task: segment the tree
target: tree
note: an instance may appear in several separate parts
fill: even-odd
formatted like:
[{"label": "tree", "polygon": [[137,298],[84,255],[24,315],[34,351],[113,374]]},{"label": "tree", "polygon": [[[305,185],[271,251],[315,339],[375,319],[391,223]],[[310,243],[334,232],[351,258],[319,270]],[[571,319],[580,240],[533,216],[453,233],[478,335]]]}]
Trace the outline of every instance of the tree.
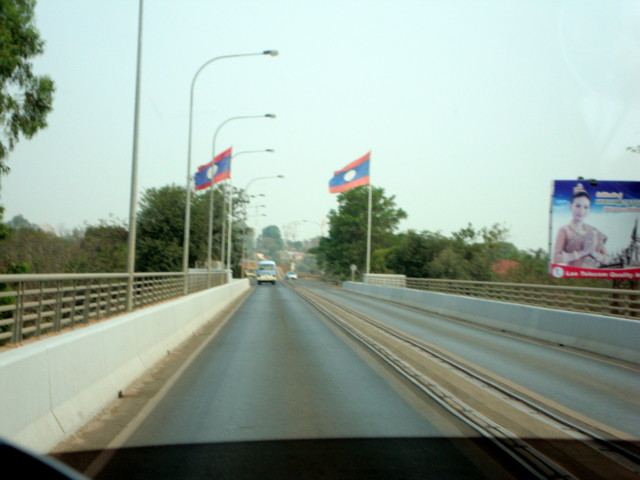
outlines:
[{"label": "tree", "polygon": [[[452,234],[452,241],[450,248],[440,253],[431,263],[430,269],[435,278],[466,279],[485,281],[495,280],[492,265],[499,260],[512,257],[517,253],[517,249],[511,244],[505,241],[508,235],[508,228],[495,224],[490,228],[484,227],[478,230],[469,223],[467,226]],[[455,267],[457,261],[457,271]]]},{"label": "tree", "polygon": [[7,222],[7,226],[13,229],[25,228],[29,228],[38,229],[39,227],[35,224],[33,224],[26,219],[23,215],[19,214],[19,215],[14,216],[11,220]]},{"label": "tree", "polygon": [[471,262],[459,251],[453,248],[449,247],[441,251],[430,263],[428,267],[432,278],[456,279],[461,280],[469,280],[473,279],[472,268]]},{"label": "tree", "polygon": [[[350,265],[355,264],[361,272],[365,270],[366,258],[367,224],[369,187],[364,186],[352,189],[342,193],[338,197],[338,210],[331,209],[328,217],[330,225],[329,236],[322,238],[317,249],[319,265],[329,272],[342,278],[350,278]],[[386,197],[383,188],[373,186],[372,195],[372,222],[371,241],[372,249],[383,249],[393,246],[394,233],[398,226],[399,222],[407,216],[406,212],[395,205],[395,196]]]},{"label": "tree", "polygon": [[271,259],[278,263],[280,262],[280,253],[284,246],[284,241],[281,235],[280,229],[276,225],[271,225],[264,228],[261,235],[258,239],[257,248],[262,251],[261,253],[265,254],[267,258]]},{"label": "tree", "polygon": [[126,271],[127,261],[128,237],[128,230],[122,225],[112,224],[102,221],[98,225],[88,226],[85,231],[83,236],[79,243],[79,247],[80,253],[78,259],[79,266],[78,270],[82,272],[91,273],[114,273]]},{"label": "tree", "polygon": [[[136,270],[143,272],[176,272],[182,270],[183,255],[185,203],[186,195],[185,188],[174,185],[148,189],[143,194],[140,201],[140,210],[138,214],[136,256]],[[189,258],[189,265],[193,266],[198,259],[203,260],[206,256],[206,246],[208,203],[203,195],[191,195],[191,224]],[[220,221],[218,221],[218,239],[220,230]]]},{"label": "tree", "polygon": [[44,41],[40,39],[39,34],[34,24],[34,14],[35,0],[0,0],[0,163],[0,175],[9,171],[4,160],[22,135],[30,139],[41,129],[47,126],[46,117],[52,109],[54,86],[52,79],[47,76],[35,76],[29,59],[44,52]]},{"label": "tree", "polygon": [[0,242],[5,239],[10,235],[10,231],[6,224],[3,221],[4,207],[0,206]]},{"label": "tree", "polygon": [[31,273],[68,273],[76,271],[77,249],[77,244],[74,238],[62,238],[51,232],[46,232],[38,228],[27,227],[12,230],[9,236],[0,242],[0,272],[13,272],[16,265],[25,265]]},{"label": "tree", "polygon": [[[142,195],[138,217],[137,249],[136,270],[143,272],[173,272],[182,271],[184,247],[184,218],[186,193],[184,187],[171,185],[166,187],[148,189]],[[188,267],[207,266],[208,244],[207,240],[210,211],[210,190],[200,194],[191,196],[191,208],[189,254]],[[214,188],[214,219],[212,231],[212,259],[219,259],[219,247],[221,243],[223,194],[220,188]],[[240,260],[242,245],[242,228],[235,224],[232,233],[232,264],[236,270]],[[242,210],[244,201],[241,197],[240,190],[234,189],[233,194],[234,217],[237,217]]]},{"label": "tree", "polygon": [[398,235],[396,245],[390,249],[387,258],[387,266],[395,272],[409,277],[418,278],[434,278],[435,274],[430,271],[430,264],[440,252],[446,248],[451,244],[451,240],[446,238],[442,234],[425,231],[420,233],[410,230],[405,233]]},{"label": "tree", "polygon": [[493,267],[499,261],[510,260],[509,264],[515,266],[523,256],[514,245],[506,241],[508,229],[498,224],[478,229],[469,224],[447,237],[441,234],[427,231],[420,233],[411,230],[396,236],[397,240],[393,248],[389,249],[386,259],[386,266],[393,272],[417,278],[441,278],[475,280],[503,280],[507,278],[504,274],[496,275]]}]

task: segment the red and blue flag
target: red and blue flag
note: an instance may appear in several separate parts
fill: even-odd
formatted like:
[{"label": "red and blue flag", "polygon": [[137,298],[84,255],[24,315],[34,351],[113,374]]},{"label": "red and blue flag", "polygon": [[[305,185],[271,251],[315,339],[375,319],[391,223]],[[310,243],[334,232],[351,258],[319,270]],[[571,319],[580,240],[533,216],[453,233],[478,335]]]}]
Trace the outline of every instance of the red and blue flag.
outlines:
[{"label": "red and blue flag", "polygon": [[200,190],[207,188],[214,184],[224,180],[230,178],[231,174],[231,156],[232,148],[230,148],[216,156],[214,160],[199,167],[194,177],[195,189]]},{"label": "red and blue flag", "polygon": [[334,172],[334,176],[329,183],[329,189],[330,193],[340,193],[362,185],[367,185],[370,183],[369,170],[371,152],[352,162],[340,170]]}]

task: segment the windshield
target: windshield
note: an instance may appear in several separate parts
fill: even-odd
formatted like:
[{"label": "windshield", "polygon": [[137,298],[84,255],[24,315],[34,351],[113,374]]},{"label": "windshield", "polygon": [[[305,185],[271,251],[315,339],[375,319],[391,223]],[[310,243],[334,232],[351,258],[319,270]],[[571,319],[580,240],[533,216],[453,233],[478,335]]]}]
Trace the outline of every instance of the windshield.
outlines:
[{"label": "windshield", "polygon": [[[0,153],[0,274],[105,274],[84,284],[71,277],[52,284],[0,285],[0,346],[17,351],[41,332],[72,339],[80,329],[129,320],[134,313],[184,302],[205,305],[204,310],[157,314],[114,345],[85,343],[79,356],[55,358],[69,369],[39,383],[75,382],[97,357],[93,384],[105,389],[99,399],[86,393],[52,395],[55,413],[41,428],[65,433],[48,451],[92,478],[223,475],[228,471],[276,477],[288,467],[302,477],[366,478],[367,468],[385,478],[431,474],[445,478],[524,478],[548,475],[626,474],[625,467],[594,459],[577,438],[638,446],[640,435],[640,375],[636,332],[626,325],[640,318],[637,294],[640,268],[640,3],[636,0],[349,0],[82,2],[36,1],[32,19],[42,41],[41,53],[28,60],[33,74],[51,77],[50,112],[27,112],[8,123],[10,101],[0,102],[3,137]],[[41,80],[29,88],[15,84],[2,90],[35,105],[46,101]],[[9,406],[27,405],[36,394],[13,378]],[[115,355],[144,345],[151,349],[124,360]],[[34,122],[10,142],[11,127]],[[159,284],[177,297],[168,299],[153,290]],[[117,289],[104,286],[117,273]],[[619,454],[635,465],[638,458],[625,452]],[[219,297],[202,293],[219,287]]]}]

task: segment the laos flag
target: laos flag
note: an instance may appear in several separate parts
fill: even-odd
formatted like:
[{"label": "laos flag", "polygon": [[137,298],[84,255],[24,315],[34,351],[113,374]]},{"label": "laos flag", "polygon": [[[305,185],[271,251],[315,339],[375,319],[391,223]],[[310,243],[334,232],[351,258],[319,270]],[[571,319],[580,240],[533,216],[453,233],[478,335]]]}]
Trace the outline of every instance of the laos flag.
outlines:
[{"label": "laos flag", "polygon": [[370,156],[370,152],[362,157],[352,162],[340,170],[334,172],[334,176],[329,183],[329,189],[330,193],[340,193],[362,185],[367,185],[370,183],[369,176]]},{"label": "laos flag", "polygon": [[213,161],[199,167],[197,172],[194,177],[195,189],[200,190],[207,188],[214,184],[226,179],[230,178],[231,172],[231,155],[232,147],[219,154]]}]

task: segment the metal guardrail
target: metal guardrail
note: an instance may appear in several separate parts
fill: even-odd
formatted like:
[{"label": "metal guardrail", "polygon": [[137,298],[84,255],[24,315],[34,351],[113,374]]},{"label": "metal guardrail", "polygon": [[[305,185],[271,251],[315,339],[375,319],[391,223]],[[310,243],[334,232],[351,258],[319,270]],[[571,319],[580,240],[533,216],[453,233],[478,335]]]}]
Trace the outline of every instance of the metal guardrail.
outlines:
[{"label": "metal guardrail", "polygon": [[327,277],[321,275],[305,273],[298,273],[299,279],[306,279],[313,280],[324,283],[332,285],[342,285],[342,281],[333,278]]},{"label": "metal guardrail", "polygon": [[[539,306],[549,308],[621,317],[632,319],[640,319],[640,291],[636,290],[610,289],[509,283],[415,278],[403,278],[404,288],[456,295],[460,295],[506,302]],[[376,285],[398,287],[398,279],[379,277],[373,275],[369,277],[367,283]]]},{"label": "metal guardrail", "polygon": [[[24,340],[116,315],[127,311],[127,292],[128,274],[45,274],[23,275],[0,275],[0,345],[11,343],[18,343]],[[183,295],[185,290],[185,273],[135,273],[134,277],[132,306],[134,310]],[[227,283],[228,273],[224,271],[188,273],[187,293],[192,293]]]}]

